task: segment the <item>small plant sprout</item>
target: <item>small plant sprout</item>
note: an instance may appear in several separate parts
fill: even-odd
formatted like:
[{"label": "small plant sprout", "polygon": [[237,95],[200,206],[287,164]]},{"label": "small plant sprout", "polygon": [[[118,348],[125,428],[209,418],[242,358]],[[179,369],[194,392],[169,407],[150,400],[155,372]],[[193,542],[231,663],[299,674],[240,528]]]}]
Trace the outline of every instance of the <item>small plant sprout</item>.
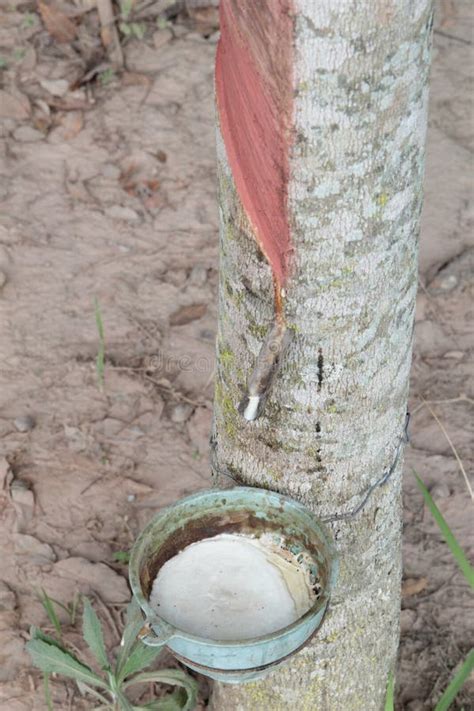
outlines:
[{"label": "small plant sprout", "polygon": [[95,312],[95,317],[99,340],[99,345],[96,360],[96,370],[98,379],[99,387],[102,390],[104,386],[105,360],[105,342],[103,322],[99,303],[96,296],[94,300]]},{"label": "small plant sprout", "polygon": [[112,556],[114,561],[115,562],[123,564],[128,564],[130,559],[130,551],[120,550],[119,551],[115,551]]},{"label": "small plant sprout", "polygon": [[159,30],[163,30],[169,28],[171,25],[170,21],[165,18],[166,17],[160,16],[156,18],[156,25]]},{"label": "small plant sprout", "polygon": [[[34,665],[44,673],[44,686],[47,709],[53,709],[49,683],[50,674],[58,674],[74,680],[81,694],[92,698],[97,702],[96,711],[192,711],[196,705],[197,693],[197,684],[189,675],[178,669],[163,669],[149,672],[143,671],[152,664],[160,653],[160,648],[147,646],[137,637],[144,623],[138,604],[132,601],[127,609],[127,617],[118,655],[114,662],[110,659],[105,646],[101,624],[89,600],[83,597],[82,631],[84,640],[95,660],[98,671],[93,670],[70,651],[65,644],[46,634],[37,628],[32,627],[30,640],[26,646]],[[127,690],[138,684],[151,684],[155,683],[169,684],[177,687],[174,691],[161,699],[153,700],[141,705],[134,705],[127,695]]]},{"label": "small plant sprout", "polygon": [[22,27],[25,29],[30,29],[35,26],[35,25],[37,21],[37,17],[34,13],[30,12],[25,12],[23,18],[22,23]]},{"label": "small plant sprout", "polygon": [[25,56],[27,50],[23,47],[18,47],[14,49],[13,53],[13,57],[14,61],[18,62],[22,60]]},{"label": "small plant sprout", "polygon": [[62,609],[69,617],[69,621],[72,626],[75,624],[78,607],[81,597],[78,593],[76,593],[71,603],[65,604],[49,596],[44,589],[41,589],[41,594],[37,594],[42,604],[51,623],[60,638],[62,635],[62,628],[61,623],[55,609],[56,606]]},{"label": "small plant sprout", "polygon": [[113,68],[109,67],[99,74],[98,78],[102,86],[106,86],[116,77],[115,72]]},{"label": "small plant sprout", "polygon": [[121,16],[123,20],[128,20],[132,12],[134,3],[133,0],[120,0],[120,10]]},{"label": "small plant sprout", "polygon": [[129,23],[123,22],[119,24],[119,28],[122,33],[125,37],[134,37],[139,40],[143,39],[146,30],[146,26],[142,23],[133,22]]},{"label": "small plant sprout", "polygon": [[59,638],[62,638],[62,627],[54,606],[54,602],[48,595],[44,589],[42,589],[39,598],[44,609],[55,631]]},{"label": "small plant sprout", "polygon": [[134,0],[120,0],[120,13],[122,21],[119,24],[119,29],[125,37],[134,37],[137,39],[143,39],[146,29],[146,25],[143,23],[130,21],[133,9]]}]

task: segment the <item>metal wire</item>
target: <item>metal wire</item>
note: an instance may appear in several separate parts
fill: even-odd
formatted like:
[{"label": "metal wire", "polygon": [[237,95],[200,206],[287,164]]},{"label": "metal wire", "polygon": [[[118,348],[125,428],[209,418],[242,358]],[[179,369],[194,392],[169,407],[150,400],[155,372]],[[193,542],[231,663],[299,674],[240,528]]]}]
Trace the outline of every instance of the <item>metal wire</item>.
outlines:
[{"label": "metal wire", "polygon": [[[320,519],[322,523],[330,523],[347,520],[354,518],[364,509],[372,494],[377,488],[386,484],[394,472],[398,463],[403,449],[403,445],[409,442],[409,433],[410,413],[407,411],[405,422],[404,429],[397,447],[393,461],[389,468],[385,470],[381,477],[370,486],[365,493],[360,503],[352,510],[348,512],[334,514]],[[217,462],[216,450],[217,444],[214,432],[211,436],[211,468],[214,476],[222,475],[226,477],[236,484],[242,486],[242,482],[237,479],[229,470],[218,467]],[[248,487],[252,484],[246,484]]]},{"label": "metal wire", "polygon": [[409,431],[410,413],[407,411],[404,429],[397,448],[394,459],[391,465],[376,482],[369,487],[360,503],[351,511],[346,513],[336,514],[320,519],[324,523],[330,523],[350,519],[358,515],[364,508],[375,489],[387,483],[397,466],[404,444],[409,443]]}]

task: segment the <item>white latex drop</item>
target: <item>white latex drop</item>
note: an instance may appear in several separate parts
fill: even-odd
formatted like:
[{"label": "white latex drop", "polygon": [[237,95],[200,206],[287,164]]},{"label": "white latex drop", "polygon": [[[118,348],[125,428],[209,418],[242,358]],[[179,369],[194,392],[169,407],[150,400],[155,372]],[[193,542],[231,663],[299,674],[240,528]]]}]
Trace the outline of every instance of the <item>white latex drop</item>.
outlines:
[{"label": "white latex drop", "polygon": [[183,631],[202,637],[218,640],[239,640],[253,638],[268,634],[289,625],[304,614],[311,606],[314,599],[307,572],[301,568],[291,556],[269,541],[231,534],[223,534],[199,541],[188,546],[160,569],[154,582],[149,602],[161,617]]}]

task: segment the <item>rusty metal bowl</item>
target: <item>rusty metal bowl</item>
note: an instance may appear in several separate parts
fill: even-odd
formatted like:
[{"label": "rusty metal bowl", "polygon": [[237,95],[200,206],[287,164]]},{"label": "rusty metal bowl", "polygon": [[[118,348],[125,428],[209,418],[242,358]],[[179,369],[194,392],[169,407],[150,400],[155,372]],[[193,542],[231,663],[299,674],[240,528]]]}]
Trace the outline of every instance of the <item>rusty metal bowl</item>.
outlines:
[{"label": "rusty metal bowl", "polygon": [[[183,499],[159,512],[141,533],[132,549],[129,572],[132,591],[144,614],[150,631],[143,640],[147,645],[166,646],[175,657],[191,668],[212,678],[231,683],[239,683],[260,677],[300,649],[314,634],[322,622],[336,578],[337,560],[333,543],[328,532],[309,510],[295,501],[271,491],[247,487],[238,487],[228,490],[209,490]],[[311,608],[301,617],[288,626],[264,636],[238,641],[221,641],[199,637],[181,630],[160,617],[148,602],[154,579],[162,566],[190,544],[223,533],[244,534],[258,537],[264,533],[281,534],[285,539],[287,547],[296,555],[301,552],[310,556],[318,582],[318,596]]]}]

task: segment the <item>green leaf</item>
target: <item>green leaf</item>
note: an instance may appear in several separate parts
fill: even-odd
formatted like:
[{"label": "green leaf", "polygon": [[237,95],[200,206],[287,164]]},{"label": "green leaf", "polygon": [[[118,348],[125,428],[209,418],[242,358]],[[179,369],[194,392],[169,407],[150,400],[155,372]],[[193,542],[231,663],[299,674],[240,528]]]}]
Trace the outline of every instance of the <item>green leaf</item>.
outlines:
[{"label": "green leaf", "polygon": [[60,601],[50,596],[49,595],[49,600],[57,606],[64,610],[68,615],[70,617],[70,621],[71,625],[75,625],[75,615],[77,607],[78,602],[81,596],[77,593],[75,593],[72,603],[64,604]]},{"label": "green leaf", "polygon": [[123,678],[122,671],[135,645],[142,644],[137,638],[139,633],[143,626],[144,622],[140,607],[133,598],[127,608],[126,617],[126,624],[123,633],[116,665],[116,674],[117,678]]},{"label": "green leaf", "polygon": [[384,711],[394,711],[394,676],[392,671],[390,671],[388,679]]},{"label": "green leaf", "polygon": [[188,699],[187,695],[184,689],[178,689],[166,696],[160,699],[151,701],[139,707],[135,707],[135,711],[183,711]]},{"label": "green leaf", "polygon": [[121,14],[124,19],[127,19],[130,15],[132,11],[133,7],[133,0],[120,0],[120,6]]},{"label": "green leaf", "polygon": [[126,37],[130,36],[132,34],[132,30],[130,25],[124,22],[120,22],[122,23],[119,23],[119,28],[123,35]]},{"label": "green leaf", "polygon": [[62,643],[57,640],[49,635],[45,633],[40,629],[34,626],[30,626],[30,635],[32,640],[38,639],[55,646],[62,651],[66,652],[67,651]]},{"label": "green leaf", "polygon": [[435,711],[448,711],[453,701],[474,668],[474,649],[472,649],[464,662],[457,672],[438,702],[435,708]]},{"label": "green leaf", "polygon": [[118,690],[116,692],[116,697],[119,704],[120,709],[123,711],[134,711],[134,707],[123,693],[122,691]]},{"label": "green leaf", "polygon": [[161,683],[179,686],[186,690],[187,698],[184,704],[180,707],[180,711],[192,711],[197,703],[197,697],[198,687],[196,682],[186,673],[180,670],[172,669],[163,669],[152,672],[145,672],[136,676],[124,683],[123,687],[126,688],[128,686],[140,683]]},{"label": "green leaf", "polygon": [[146,30],[146,25],[143,23],[137,23],[135,22],[130,24],[130,28],[132,32],[132,33],[135,37],[136,38],[140,40],[144,37]]},{"label": "green leaf", "polygon": [[114,561],[119,563],[128,564],[130,560],[130,551],[117,551],[113,553],[112,557]]},{"label": "green leaf", "polygon": [[77,610],[79,603],[81,599],[81,595],[80,594],[76,592],[74,596],[73,600],[70,606],[71,625],[75,625]]},{"label": "green leaf", "polygon": [[157,17],[156,22],[158,29],[162,30],[167,28],[172,24],[164,17]]},{"label": "green leaf", "polygon": [[49,674],[45,673],[43,677],[43,683],[45,700],[48,710],[49,711],[54,711],[53,709],[53,705],[49,684]]},{"label": "green leaf", "polygon": [[88,598],[84,598],[83,603],[83,635],[84,639],[103,670],[111,669],[106,651],[101,625],[96,613],[93,608]]},{"label": "green leaf", "polygon": [[98,700],[110,707],[110,703],[107,698],[100,693],[83,682],[79,681],[76,681],[77,686],[81,695],[89,694]]},{"label": "green leaf", "polygon": [[474,569],[470,564],[462,548],[452,532],[444,518],[436,505],[427,488],[416,472],[414,473],[419,487],[426,503],[455,559],[459,567],[464,575],[470,586],[474,589]]},{"label": "green leaf", "polygon": [[105,682],[88,667],[71,654],[62,650],[55,645],[48,643],[41,639],[33,639],[26,644],[26,648],[32,658],[33,664],[46,673],[57,673],[70,678],[107,689]]},{"label": "green leaf", "polygon": [[128,677],[148,667],[158,656],[162,652],[162,647],[150,647],[139,640],[134,646],[123,666],[120,674],[118,678],[121,682]]},{"label": "green leaf", "polygon": [[[99,351],[96,360],[96,367],[99,377],[102,377],[103,373],[105,354],[105,347],[104,343],[102,319],[101,320],[100,310],[96,314],[96,322],[99,329]],[[99,74],[98,78],[101,84],[104,86],[108,85],[115,77],[115,73],[113,68],[109,67]]]}]

